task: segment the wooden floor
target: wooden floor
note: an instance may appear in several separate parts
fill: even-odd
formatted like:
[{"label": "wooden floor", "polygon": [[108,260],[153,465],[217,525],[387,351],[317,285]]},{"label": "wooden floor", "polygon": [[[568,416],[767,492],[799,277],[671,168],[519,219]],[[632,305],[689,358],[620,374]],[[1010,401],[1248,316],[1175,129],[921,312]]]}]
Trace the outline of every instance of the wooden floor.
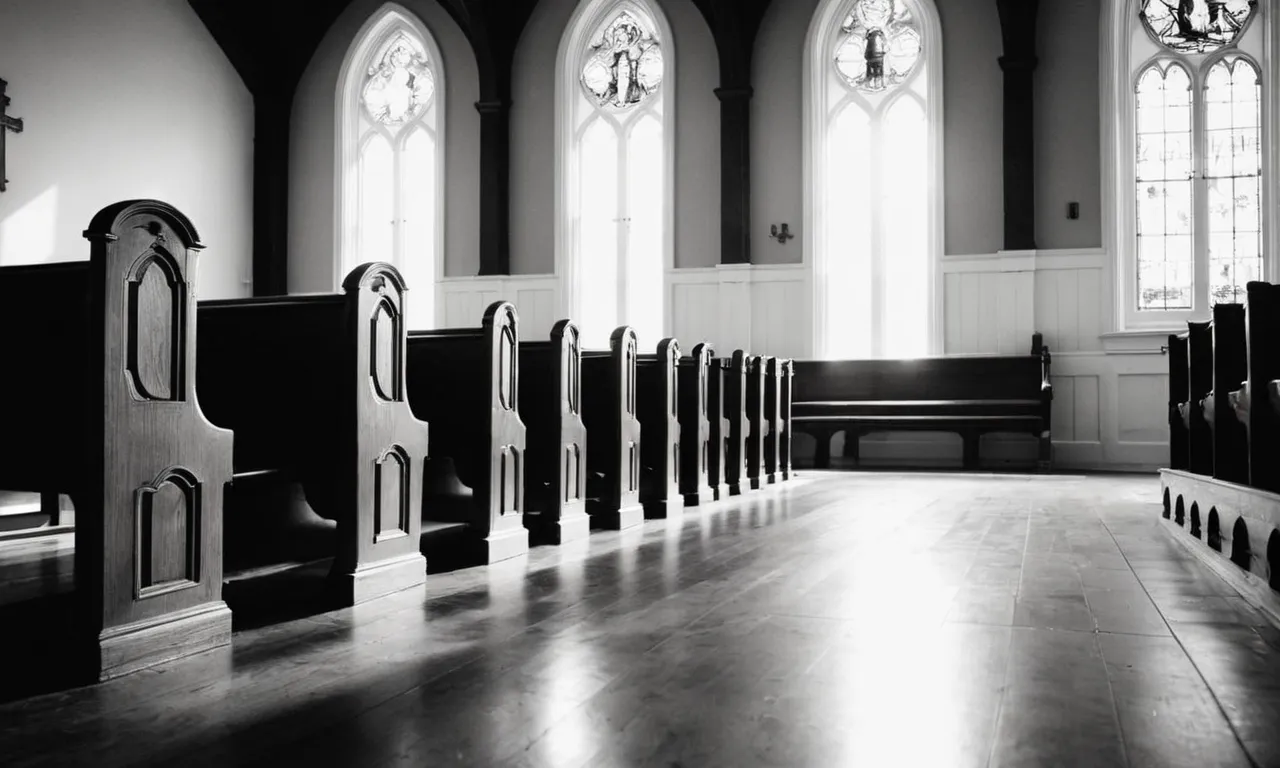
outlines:
[{"label": "wooden floor", "polygon": [[236,634],[233,648],[149,670],[113,683],[0,705],[0,765],[588,766],[871,766],[1160,766],[1280,766],[1280,635],[1157,525],[1159,484],[1156,478],[810,474],[806,483],[763,491],[744,503],[688,512],[681,523],[650,522],[634,534],[598,533],[578,549],[538,548],[525,560],[429,577],[429,586],[360,607]]}]

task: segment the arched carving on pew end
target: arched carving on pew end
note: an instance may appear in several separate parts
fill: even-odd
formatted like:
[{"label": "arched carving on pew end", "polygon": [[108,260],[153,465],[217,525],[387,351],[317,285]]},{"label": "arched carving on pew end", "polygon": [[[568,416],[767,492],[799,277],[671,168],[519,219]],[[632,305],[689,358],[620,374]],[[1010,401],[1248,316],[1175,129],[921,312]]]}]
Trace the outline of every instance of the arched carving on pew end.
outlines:
[{"label": "arched carving on pew end", "polygon": [[353,305],[360,308],[361,321],[370,323],[368,375],[375,397],[384,402],[403,402],[405,398],[404,335],[407,328],[405,314],[405,297],[408,287],[401,273],[392,265],[385,262],[367,262],[354,268],[343,281],[343,292],[354,299],[362,292],[370,293],[371,305],[358,300]]},{"label": "arched carving on pew end", "polygon": [[1171,511],[1172,507],[1171,500],[1171,494],[1170,489],[1166,487],[1163,491],[1162,512],[1163,519],[1171,519]]},{"label": "arched carving on pew end", "polygon": [[192,251],[204,250],[205,246],[201,243],[197,231],[186,215],[168,203],[152,199],[136,199],[117,202],[102,209],[92,218],[87,228],[83,231],[82,236],[92,242],[110,243],[118,240],[118,233],[126,228],[129,220],[135,217],[153,216],[162,220],[179,239],[183,248]]},{"label": "arched carving on pew end", "polygon": [[636,402],[636,387],[638,352],[638,339],[634,330],[628,326],[621,326],[612,333],[610,341],[611,350],[620,350],[619,358],[623,367],[622,378],[626,383],[625,391],[622,393],[624,408],[627,414],[634,419],[637,415]]},{"label": "arched carving on pew end", "polygon": [[[1191,509],[1190,520],[1190,532],[1192,536],[1198,539],[1202,538],[1202,518],[1198,504],[1193,504]],[[1211,507],[1211,513],[1216,514],[1216,507]]]},{"label": "arched carving on pew end", "polygon": [[1273,590],[1280,591],[1280,530],[1273,529],[1269,536],[1266,554],[1268,569],[1268,583]]},{"label": "arched carving on pew end", "polygon": [[411,472],[412,462],[407,451],[399,445],[392,445],[381,453],[375,463],[374,512],[374,542],[379,543],[392,539],[407,536],[410,529],[411,499],[410,489],[412,480]]},{"label": "arched carving on pew end", "polygon": [[1183,496],[1179,495],[1176,500],[1174,510],[1174,522],[1179,525],[1184,525],[1185,521],[1185,505]]},{"label": "arched carving on pew end", "polygon": [[553,346],[562,350],[564,354],[562,374],[567,382],[567,409],[570,414],[581,415],[581,362],[582,350],[580,330],[572,320],[564,319],[556,323],[551,332]]},{"label": "arched carving on pew end", "polygon": [[500,454],[500,465],[498,481],[499,499],[498,514],[502,517],[522,514],[524,509],[523,498],[523,456],[520,447],[512,445],[503,445]]},{"label": "arched carving on pew end", "polygon": [[1234,564],[1246,571],[1251,570],[1252,556],[1252,551],[1247,524],[1242,517],[1238,517],[1233,525],[1231,553],[1230,558]]},{"label": "arched carving on pew end", "polygon": [[152,482],[138,488],[134,495],[134,599],[143,600],[198,586],[201,580],[202,484],[194,473],[184,467],[172,466],[161,471]]},{"label": "arched carving on pew end", "polygon": [[139,401],[178,402],[185,400],[186,384],[186,351],[188,312],[188,286],[182,266],[163,243],[165,237],[159,222],[151,221],[148,232],[157,238],[131,265],[127,274],[126,368],[132,396]]},{"label": "arched carving on pew end", "polygon": [[1222,552],[1222,540],[1220,526],[1220,517],[1216,508],[1211,508],[1207,521],[1206,540],[1207,545],[1215,551]]},{"label": "arched carving on pew end", "polygon": [[519,349],[518,314],[515,307],[508,302],[501,301],[492,303],[486,310],[482,325],[487,336],[491,338],[496,334],[499,350],[495,363],[497,370],[493,372],[497,379],[497,387],[500,405],[507,411],[515,411],[518,406],[518,353]]}]

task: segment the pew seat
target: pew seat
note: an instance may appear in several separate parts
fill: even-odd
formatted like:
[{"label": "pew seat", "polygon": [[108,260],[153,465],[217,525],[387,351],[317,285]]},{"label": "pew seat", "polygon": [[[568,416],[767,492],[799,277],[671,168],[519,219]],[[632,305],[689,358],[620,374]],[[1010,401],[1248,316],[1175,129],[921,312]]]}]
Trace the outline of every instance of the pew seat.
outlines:
[{"label": "pew seat", "polygon": [[1039,334],[1035,334],[1029,355],[932,358],[917,360],[796,361],[791,425],[795,432],[812,435],[818,443],[814,463],[817,468],[830,468],[830,439],[838,432],[847,433],[846,450],[856,461],[858,438],[868,434],[899,431],[931,431],[959,433],[964,442],[964,467],[970,469],[979,467],[979,440],[986,433],[1029,433],[1039,440],[1038,468],[1048,470],[1051,459],[1051,409],[1050,356]]}]

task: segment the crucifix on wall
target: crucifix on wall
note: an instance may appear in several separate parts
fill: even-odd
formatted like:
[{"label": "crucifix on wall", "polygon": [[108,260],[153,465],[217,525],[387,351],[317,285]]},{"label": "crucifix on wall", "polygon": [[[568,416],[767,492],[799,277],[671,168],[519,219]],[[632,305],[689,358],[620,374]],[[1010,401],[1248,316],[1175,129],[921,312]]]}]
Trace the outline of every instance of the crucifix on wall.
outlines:
[{"label": "crucifix on wall", "polygon": [[6,191],[7,181],[5,170],[6,142],[6,132],[11,131],[15,133],[21,133],[24,127],[22,119],[7,116],[7,108],[10,103],[10,98],[5,94],[7,82],[0,78],[0,192]]}]

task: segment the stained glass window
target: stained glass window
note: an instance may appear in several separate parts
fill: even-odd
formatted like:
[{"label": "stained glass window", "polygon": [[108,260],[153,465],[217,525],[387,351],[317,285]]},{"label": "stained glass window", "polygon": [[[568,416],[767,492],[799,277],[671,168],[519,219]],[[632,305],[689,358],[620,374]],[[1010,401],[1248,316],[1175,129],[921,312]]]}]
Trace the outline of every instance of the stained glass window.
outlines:
[{"label": "stained glass window", "polygon": [[900,0],[858,0],[843,22],[838,39],[835,62],[838,72],[853,88],[870,93],[881,92],[899,85],[911,75],[922,57],[922,38],[908,6]]},{"label": "stained glass window", "polygon": [[1145,27],[1155,40],[1169,49],[1180,53],[1199,54],[1212,52],[1235,43],[1256,11],[1257,0],[1142,0],[1140,16]]},{"label": "stained glass window", "polygon": [[1210,278],[1211,302],[1244,302],[1246,283],[1262,279],[1261,233],[1261,87],[1258,73],[1251,62],[1241,57],[1221,59],[1211,67],[1204,86],[1206,147],[1205,174],[1207,181]]},{"label": "stained glass window", "polygon": [[664,59],[660,43],[654,34],[636,14],[623,10],[599,30],[591,42],[582,71],[582,85],[596,104],[617,109],[628,109],[640,104],[657,92],[664,78]]},{"label": "stained glass window", "polygon": [[1139,309],[1191,309],[1194,293],[1193,168],[1192,97],[1190,75],[1181,64],[1166,62],[1166,69],[1157,63],[1150,66],[1139,79],[1137,87],[1137,167],[1136,178]]},{"label": "stained glass window", "polygon": [[369,67],[367,80],[362,93],[362,100],[370,118],[379,123],[390,126],[400,126],[420,116],[432,99],[435,89],[434,78],[424,51],[407,35],[400,33],[390,43],[381,57]]}]

